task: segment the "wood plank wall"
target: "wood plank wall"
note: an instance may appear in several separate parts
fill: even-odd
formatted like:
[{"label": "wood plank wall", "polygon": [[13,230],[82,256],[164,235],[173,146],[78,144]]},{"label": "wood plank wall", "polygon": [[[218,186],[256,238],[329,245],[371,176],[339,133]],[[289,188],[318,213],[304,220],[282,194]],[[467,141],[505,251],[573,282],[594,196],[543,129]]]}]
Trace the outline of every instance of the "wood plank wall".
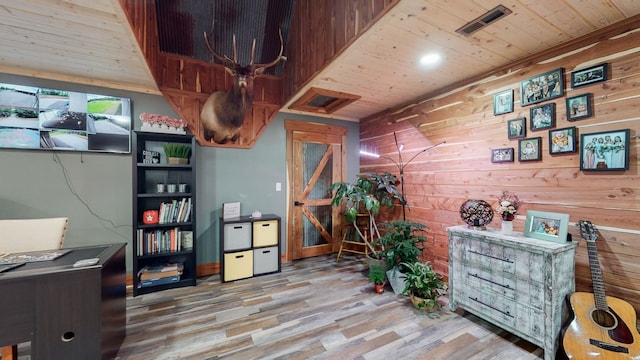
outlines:
[{"label": "wood plank wall", "polygon": [[[361,145],[397,160],[398,155],[393,140],[393,131],[397,132],[398,141],[404,144],[403,159],[408,159],[420,149],[446,140],[445,144],[419,156],[405,169],[406,187],[411,208],[408,219],[423,222],[429,226],[433,240],[425,257],[433,262],[438,271],[447,274],[448,248],[447,227],[464,224],[459,215],[459,206],[468,199],[483,199],[495,206],[502,189],[515,192],[523,203],[514,222],[515,231],[523,231],[527,209],[570,214],[570,221],[574,223],[581,219],[591,220],[599,231],[597,246],[607,295],[625,299],[640,313],[640,189],[638,136],[640,129],[640,32],[636,31],[640,23],[626,24],[626,28],[611,28],[577,41],[579,47],[559,47],[546,53],[544,58],[531,59],[441,94],[416,99],[406,110],[384,112],[361,121]],[[563,97],[543,102],[556,104],[556,128],[576,126],[578,134],[624,129],[631,130],[629,171],[584,172],[579,169],[579,154],[549,155],[548,130],[531,132],[528,126],[530,106],[520,106],[519,84],[522,80],[559,68],[564,68],[565,93]],[[507,138],[507,121],[518,117],[527,117],[527,137],[542,137],[542,161],[529,162],[490,163],[490,149],[513,147],[517,156],[518,142]],[[574,240],[579,240],[576,256],[576,290],[591,292],[591,281],[586,245],[575,225],[569,228]],[[610,72],[608,81],[574,89],[570,86],[570,72],[606,62]],[[583,93],[593,93],[593,117],[567,122],[565,99]],[[497,116],[493,116],[493,94],[506,89],[514,89],[514,112]],[[361,158],[361,172],[399,171],[389,160]],[[490,226],[500,228],[501,221],[496,217]],[[400,213],[398,208],[387,217],[397,217]]]},{"label": "wood plank wall", "polygon": [[284,70],[283,76],[286,80],[284,86],[284,97],[288,100],[298,92],[313,77],[360,36],[383,15],[399,2],[399,0],[296,0],[290,28],[286,56],[288,57]]}]

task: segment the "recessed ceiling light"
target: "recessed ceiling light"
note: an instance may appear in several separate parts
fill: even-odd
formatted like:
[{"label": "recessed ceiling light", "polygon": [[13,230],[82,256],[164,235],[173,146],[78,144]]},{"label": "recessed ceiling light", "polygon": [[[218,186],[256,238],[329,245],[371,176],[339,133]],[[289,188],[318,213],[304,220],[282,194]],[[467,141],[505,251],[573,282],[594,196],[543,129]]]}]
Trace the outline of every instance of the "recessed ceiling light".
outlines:
[{"label": "recessed ceiling light", "polygon": [[427,66],[429,67],[434,66],[440,63],[441,59],[441,55],[438,53],[430,53],[423,55],[420,59],[420,64],[423,66]]}]

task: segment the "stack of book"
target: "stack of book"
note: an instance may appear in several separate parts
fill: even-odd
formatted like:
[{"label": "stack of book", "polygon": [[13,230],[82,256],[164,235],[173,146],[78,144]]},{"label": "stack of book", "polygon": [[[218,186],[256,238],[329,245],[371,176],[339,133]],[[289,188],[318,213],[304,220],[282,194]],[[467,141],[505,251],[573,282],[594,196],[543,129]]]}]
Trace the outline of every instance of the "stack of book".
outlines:
[{"label": "stack of book", "polygon": [[183,198],[179,201],[176,199],[172,200],[172,202],[162,203],[160,204],[159,213],[159,224],[175,223],[179,223],[188,222],[190,218],[192,209],[191,198]]},{"label": "stack of book", "polygon": [[171,252],[186,251],[193,248],[193,232],[190,230],[182,230],[179,226],[172,229],[158,229],[150,231],[145,231],[145,229],[138,229],[137,231],[136,252],[137,256],[140,256],[165,252]]},{"label": "stack of book", "polygon": [[179,281],[183,271],[183,263],[166,263],[168,264],[150,265],[144,267],[139,271],[138,276],[140,281],[139,283],[139,287],[145,287],[154,286],[171,283]]}]

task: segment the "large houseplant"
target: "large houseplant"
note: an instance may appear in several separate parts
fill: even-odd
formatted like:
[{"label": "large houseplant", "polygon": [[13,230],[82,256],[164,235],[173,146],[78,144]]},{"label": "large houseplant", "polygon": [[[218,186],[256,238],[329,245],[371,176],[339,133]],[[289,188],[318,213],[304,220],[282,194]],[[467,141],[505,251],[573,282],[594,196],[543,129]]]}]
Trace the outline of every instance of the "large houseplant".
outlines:
[{"label": "large houseplant", "polygon": [[[370,256],[376,258],[380,258],[380,251],[384,251],[384,245],[381,244],[373,245],[380,236],[375,218],[381,207],[391,207],[395,199],[403,201],[401,194],[397,187],[399,181],[397,177],[390,173],[386,172],[382,174],[377,174],[371,173],[360,175],[355,183],[341,182],[332,184],[330,189],[334,194],[331,204],[333,206],[345,206],[344,214],[347,222],[353,224],[359,236],[368,248]],[[368,220],[367,231],[363,232],[355,222],[359,213],[368,215]]]},{"label": "large houseplant", "polygon": [[412,303],[417,309],[436,310],[440,309],[441,305],[438,301],[438,298],[446,293],[448,289],[448,284],[443,279],[442,275],[436,273],[432,266],[429,262],[422,262],[418,261],[413,263],[402,263],[404,269],[405,287],[402,294],[409,294]]},{"label": "large houseplant", "polygon": [[403,264],[417,262],[419,256],[423,253],[426,240],[425,232],[429,228],[425,225],[420,223],[403,220],[394,220],[396,221],[385,222],[380,224],[381,235],[378,239],[374,241],[374,247],[379,249],[378,254],[386,263],[388,268],[387,275],[391,286],[396,294],[401,294],[405,286],[403,274],[406,270]]}]

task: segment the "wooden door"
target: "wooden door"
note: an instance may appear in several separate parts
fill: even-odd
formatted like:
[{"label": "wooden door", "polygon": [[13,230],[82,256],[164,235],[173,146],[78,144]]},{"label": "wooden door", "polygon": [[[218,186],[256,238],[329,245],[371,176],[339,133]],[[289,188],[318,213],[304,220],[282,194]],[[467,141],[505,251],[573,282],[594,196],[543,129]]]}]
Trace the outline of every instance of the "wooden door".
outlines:
[{"label": "wooden door", "polygon": [[289,180],[289,204],[288,209],[289,217],[287,257],[291,260],[331,253],[337,251],[340,231],[342,226],[340,213],[339,209],[331,206],[332,194],[330,190],[331,184],[342,181],[346,173],[344,168],[347,128],[325,125],[288,121],[285,124],[287,131],[287,153]]}]

